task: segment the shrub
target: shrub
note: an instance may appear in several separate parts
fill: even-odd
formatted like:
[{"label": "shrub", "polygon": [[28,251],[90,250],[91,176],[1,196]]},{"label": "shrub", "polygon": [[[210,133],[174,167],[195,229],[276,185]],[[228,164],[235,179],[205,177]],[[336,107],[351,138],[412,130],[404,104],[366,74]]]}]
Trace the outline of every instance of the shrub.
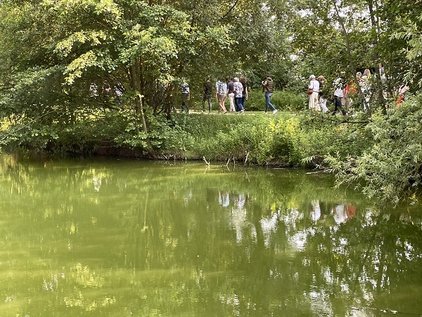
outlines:
[{"label": "shrub", "polygon": [[300,110],[306,110],[307,108],[307,98],[305,94],[299,94],[295,92],[289,91],[277,91],[273,94],[272,99],[273,103],[280,109],[285,110],[295,111]]},{"label": "shrub", "polygon": [[[282,90],[284,91],[275,91],[272,96],[272,103],[280,110],[294,110],[294,111],[306,109],[307,99],[305,94],[299,94],[295,92]],[[249,111],[265,111],[265,101],[264,94],[261,90],[255,89],[250,92],[248,101],[246,103],[246,109]]]},{"label": "shrub", "polygon": [[386,115],[379,113],[374,114],[372,122],[368,124],[366,128],[369,146],[364,151],[357,154],[350,152],[348,161],[332,155],[326,159],[337,173],[339,184],[352,182],[358,185],[363,192],[370,197],[378,197],[381,201],[388,200],[397,203],[405,197],[411,197],[421,187],[422,163],[422,137],[420,133],[420,127],[422,120],[422,95],[407,102],[400,108],[391,108]]},{"label": "shrub", "polygon": [[222,160],[233,159],[239,161],[246,161],[246,158],[251,162],[263,165],[272,160],[271,145],[271,137],[267,120],[270,120],[266,118],[260,118],[260,123],[257,125],[257,120],[242,122],[225,131],[220,131],[211,139],[203,139],[199,140],[199,149],[203,154],[205,156],[217,160]]}]

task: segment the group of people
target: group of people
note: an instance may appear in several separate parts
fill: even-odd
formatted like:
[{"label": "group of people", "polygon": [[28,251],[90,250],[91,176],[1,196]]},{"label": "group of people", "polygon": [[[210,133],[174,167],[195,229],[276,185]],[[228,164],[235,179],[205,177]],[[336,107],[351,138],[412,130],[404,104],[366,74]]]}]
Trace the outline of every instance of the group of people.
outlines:
[{"label": "group of people", "polygon": [[[231,112],[236,112],[243,113],[245,110],[245,103],[249,96],[249,89],[245,76],[239,76],[241,77],[227,78],[224,81],[223,78],[219,78],[215,84],[215,97],[218,103],[220,111],[224,113]],[[203,84],[202,112],[206,112],[206,103],[208,106],[208,112],[210,113],[212,109],[213,84],[209,76]],[[188,101],[190,98],[190,88],[187,82],[185,80],[181,85],[181,90],[182,100],[181,111],[188,113],[189,111]],[[229,103],[229,109],[228,111],[225,104],[228,97]]]},{"label": "group of people", "polygon": [[119,82],[112,86],[111,86],[107,80],[105,80],[102,85],[100,89],[96,83],[91,83],[89,87],[89,93],[91,98],[95,98],[102,97],[104,101],[105,100],[111,99],[113,98],[119,106],[122,102],[122,98],[124,93],[124,89],[123,85]]},{"label": "group of people", "polygon": [[[202,111],[206,112],[206,103],[208,106],[208,111],[210,114],[212,107],[212,98],[214,89],[215,87],[215,97],[218,103],[219,110],[223,113],[234,112],[243,113],[245,110],[246,102],[249,97],[249,87],[246,79],[243,75],[239,77],[227,78],[226,79],[220,78],[216,82],[214,88],[210,77],[207,78],[203,85]],[[272,78],[268,76],[262,83],[263,92],[265,97],[266,111],[270,110],[275,114],[277,111],[275,107],[271,102],[271,98],[273,91],[273,87],[274,87]],[[190,88],[187,82],[184,80],[180,87],[181,89],[181,111],[188,113],[189,111],[188,101],[190,98]],[[229,99],[229,109],[226,108],[226,99]]]},{"label": "group of people", "polygon": [[[327,106],[328,100],[332,100],[334,108],[331,112],[334,115],[339,112],[346,116],[352,108],[360,107],[366,112],[370,111],[370,102],[374,94],[374,86],[377,82],[375,78],[380,80],[381,85],[383,86],[382,97],[386,99],[392,95],[387,93],[385,88],[387,79],[384,72],[384,68],[380,66],[378,71],[373,76],[370,69],[366,69],[362,72],[358,71],[353,79],[347,82],[345,80],[344,72],[329,85],[325,77],[321,75],[317,77],[314,75],[309,76],[309,83],[307,87],[307,93],[309,98],[308,105],[309,109],[326,113],[330,112]],[[231,112],[244,113],[250,90],[245,76],[242,76],[224,79],[220,77],[214,84],[209,75],[203,84],[202,112],[206,112],[206,103],[208,107],[209,114],[212,109],[212,100],[214,95],[218,104],[218,110],[223,113]],[[119,82],[111,86],[106,79],[99,88],[96,83],[90,83],[89,90],[90,97],[95,98],[101,97],[102,100],[115,100],[116,104],[121,104],[123,95],[125,90],[123,85]],[[274,115],[278,111],[271,101],[274,88],[274,83],[271,77],[267,76],[261,83],[265,101],[265,112],[271,111]],[[189,84],[183,80],[180,86],[181,98],[181,112],[189,113],[189,102],[191,94]],[[402,84],[393,95],[396,97],[395,102],[398,107],[402,104],[405,99],[406,94],[410,89],[408,85]],[[226,102],[227,98],[229,102],[229,109],[226,108]]]},{"label": "group of people", "polygon": [[[359,105],[365,113],[370,111],[370,102],[374,91],[373,87],[374,83],[374,78],[369,68],[362,72],[358,71],[355,75],[355,79],[345,83],[344,76],[340,76],[334,80],[332,86],[327,86],[327,80],[321,75],[317,77],[311,74],[307,92],[309,96],[309,109],[325,113],[329,112],[327,105],[327,100],[332,96],[334,107],[332,114],[339,112],[346,115],[352,106]],[[398,95],[396,102],[397,107],[404,101],[406,92],[410,89],[407,85],[401,85],[397,91]],[[387,81],[382,65],[379,69],[379,78],[383,87]],[[387,93],[383,90],[383,97],[386,98]]]},{"label": "group of people", "polygon": [[340,111],[344,116],[352,104],[354,98],[362,100],[363,110],[366,112],[370,110],[370,101],[372,94],[371,70],[365,69],[363,73],[357,71],[355,79],[347,83],[346,83],[342,75],[334,80],[332,86],[328,86],[325,77],[321,75],[317,77],[311,75],[309,79],[310,81],[308,86],[309,104],[309,109],[325,113],[329,112],[327,105],[327,100],[332,97],[334,108],[332,112],[333,115]]},{"label": "group of people", "polygon": [[[228,97],[229,101],[229,112],[238,112],[243,113],[245,110],[246,101],[249,96],[249,88],[247,84],[245,76],[239,76],[241,77],[228,78],[227,77],[225,81],[221,78],[216,82],[215,87],[216,89],[215,96],[219,106],[219,110],[223,112],[223,113],[227,113],[225,102]],[[203,102],[207,101],[210,109],[211,96],[212,92],[211,89],[207,89],[207,82],[211,82],[209,77],[208,80],[204,85],[204,93]],[[212,88],[210,83],[209,88]]]}]

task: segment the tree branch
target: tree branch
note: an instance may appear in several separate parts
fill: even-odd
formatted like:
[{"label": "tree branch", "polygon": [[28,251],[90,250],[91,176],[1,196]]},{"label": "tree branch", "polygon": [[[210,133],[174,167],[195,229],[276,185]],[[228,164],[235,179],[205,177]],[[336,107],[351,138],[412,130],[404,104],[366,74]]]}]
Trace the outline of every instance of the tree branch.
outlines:
[{"label": "tree branch", "polygon": [[222,20],[226,18],[234,9],[240,0],[236,0],[234,3],[229,9],[220,19]]}]

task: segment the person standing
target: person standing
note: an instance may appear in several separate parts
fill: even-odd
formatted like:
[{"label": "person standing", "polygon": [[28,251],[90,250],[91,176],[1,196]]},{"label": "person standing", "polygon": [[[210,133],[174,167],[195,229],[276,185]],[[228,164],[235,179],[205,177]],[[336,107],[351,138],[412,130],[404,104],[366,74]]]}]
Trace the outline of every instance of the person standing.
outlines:
[{"label": "person standing", "polygon": [[344,85],[343,78],[339,77],[333,82],[334,88],[334,103],[335,107],[331,115],[335,115],[338,111],[341,111],[343,115],[346,115],[346,111],[343,109],[342,105],[342,101],[344,97]]},{"label": "person standing", "polygon": [[190,98],[190,88],[187,82],[185,81],[183,81],[180,88],[181,90],[182,103],[181,106],[181,112],[185,112],[184,111],[188,114],[189,113],[189,109],[188,102]]},{"label": "person standing", "polygon": [[208,108],[209,114],[211,111],[211,107],[212,87],[211,78],[209,77],[206,78],[208,79],[204,82],[203,89],[203,100],[202,111],[205,112],[205,102],[209,103],[208,104]]},{"label": "person standing", "polygon": [[367,112],[370,110],[370,100],[372,95],[371,78],[371,72],[369,69],[365,69],[361,78],[360,83],[360,87],[363,97],[363,101],[364,111]]},{"label": "person standing", "polygon": [[309,78],[310,81],[308,86],[309,102],[309,109],[319,111],[320,107],[318,101],[319,98],[320,84],[318,80],[317,81],[315,75],[311,75]]},{"label": "person standing", "polygon": [[119,82],[113,87],[116,101],[117,104],[120,105],[122,104],[122,99],[124,91],[124,89],[123,85]]},{"label": "person standing", "polygon": [[225,106],[225,102],[227,95],[227,84],[223,81],[220,78],[216,83],[216,98],[219,104],[220,110],[224,113],[228,112],[227,111]]},{"label": "person standing", "polygon": [[242,113],[244,112],[243,101],[243,86],[240,82],[238,77],[235,77],[234,80],[234,85],[233,83],[235,102],[235,108],[237,112],[241,112]]},{"label": "person standing", "polygon": [[90,97],[95,98],[99,96],[98,91],[98,87],[96,83],[91,83],[89,88],[90,96]]},{"label": "person standing", "polygon": [[270,110],[275,114],[277,113],[277,109],[275,107],[271,102],[271,98],[273,93],[274,86],[272,78],[269,76],[268,75],[264,81],[262,81],[262,85],[265,99],[265,111],[266,113],[269,109]]},{"label": "person standing", "polygon": [[104,97],[109,98],[111,94],[112,90],[112,89],[108,81],[106,81],[108,80],[104,81],[102,88],[102,93]]},{"label": "person standing", "polygon": [[234,83],[232,79],[227,78],[227,87],[229,100],[230,106],[229,111],[232,112],[236,111],[235,107],[234,98]]},{"label": "person standing", "polygon": [[398,90],[398,96],[395,103],[397,107],[400,107],[405,100],[405,96],[408,91],[409,91],[410,87],[408,85],[404,84],[400,86]]},{"label": "person standing", "polygon": [[349,113],[351,112],[352,99],[353,93],[353,81],[350,81],[345,83],[343,92],[344,96],[343,100],[343,104],[342,104],[345,109],[346,112]]},{"label": "person standing", "polygon": [[249,94],[248,92],[249,88],[245,76],[241,76],[239,80],[243,87],[242,99],[242,103],[244,110],[246,107],[246,100],[248,100],[248,96]]},{"label": "person standing", "polygon": [[326,80],[324,76],[320,75],[317,79],[319,83],[319,105],[322,112],[325,113],[329,111],[329,110],[326,105],[327,103],[326,83]]}]

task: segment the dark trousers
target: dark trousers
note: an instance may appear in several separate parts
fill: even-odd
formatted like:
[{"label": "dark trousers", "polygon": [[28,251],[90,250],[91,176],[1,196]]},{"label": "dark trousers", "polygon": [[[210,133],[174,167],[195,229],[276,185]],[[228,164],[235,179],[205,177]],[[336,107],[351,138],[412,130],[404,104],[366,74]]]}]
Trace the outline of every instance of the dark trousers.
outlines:
[{"label": "dark trousers", "polygon": [[208,109],[210,113],[211,109],[211,96],[205,95],[203,97],[203,101],[202,110],[205,111],[205,104],[207,101],[208,105]]},{"label": "dark trousers", "polygon": [[243,98],[241,97],[236,97],[235,100],[235,107],[237,112],[244,111],[243,102]]},{"label": "dark trousers", "polygon": [[181,108],[181,112],[184,112],[189,113],[189,108],[188,104],[189,96],[188,94],[182,94],[182,101]]},{"label": "dark trousers", "polygon": [[331,113],[333,114],[337,113],[339,110],[344,116],[346,113],[346,112],[343,108],[341,102],[341,97],[335,96],[334,97],[334,103],[335,107],[333,112]]}]

